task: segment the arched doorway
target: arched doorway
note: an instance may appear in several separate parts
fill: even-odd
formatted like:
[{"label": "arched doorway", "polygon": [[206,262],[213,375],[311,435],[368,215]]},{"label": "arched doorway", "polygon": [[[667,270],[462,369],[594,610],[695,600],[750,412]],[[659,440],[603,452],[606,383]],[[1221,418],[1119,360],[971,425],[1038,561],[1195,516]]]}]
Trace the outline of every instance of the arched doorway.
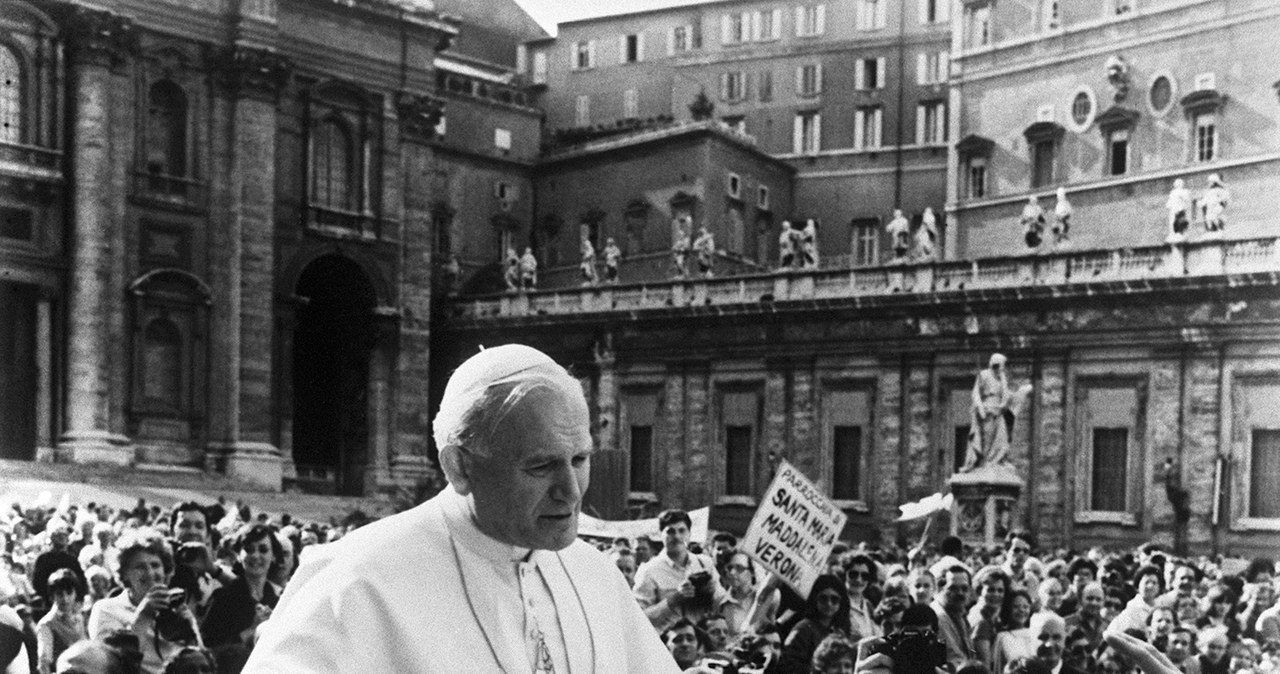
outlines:
[{"label": "arched doorway", "polygon": [[311,262],[301,274],[294,294],[304,299],[298,310],[293,352],[293,455],[300,481],[327,482],[337,494],[363,495],[369,452],[368,388],[370,357],[376,337],[373,313],[377,297],[370,279],[357,263],[340,255],[325,255]]}]

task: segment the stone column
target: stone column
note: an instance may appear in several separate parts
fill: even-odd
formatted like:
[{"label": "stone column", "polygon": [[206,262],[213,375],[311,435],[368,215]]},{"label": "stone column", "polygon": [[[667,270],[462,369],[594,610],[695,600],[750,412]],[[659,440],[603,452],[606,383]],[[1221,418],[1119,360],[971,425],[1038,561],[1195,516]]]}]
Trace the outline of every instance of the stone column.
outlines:
[{"label": "stone column", "polygon": [[60,439],[60,450],[77,462],[133,463],[133,453],[124,446],[127,441],[110,432],[110,397],[111,385],[108,294],[117,290],[111,287],[113,230],[121,225],[114,217],[111,109],[111,67],[125,57],[136,36],[130,20],[107,11],[76,7],[69,24],[74,95],[74,122],[71,150],[73,161],[71,261],[68,298],[68,320],[66,428]]},{"label": "stone column", "polygon": [[237,479],[279,489],[281,482],[281,456],[272,441],[272,334],[273,320],[276,103],[290,71],[288,61],[270,50],[237,46],[224,56],[220,69],[233,104],[227,181],[229,206],[225,237],[228,245],[220,261],[227,284],[221,297],[224,337],[231,340],[225,361],[214,366],[228,369],[224,374],[226,386],[214,394],[222,397],[223,435],[210,443],[215,465]]},{"label": "stone column", "polygon": [[35,344],[37,373],[36,404],[36,461],[55,461],[56,452],[53,446],[54,440],[51,434],[53,418],[53,334],[53,314],[51,300],[48,289],[42,289],[36,308]]},{"label": "stone column", "polygon": [[367,414],[370,451],[367,455],[367,464],[364,473],[364,495],[372,495],[382,488],[393,486],[390,464],[391,444],[393,435],[392,412],[394,408],[391,383],[392,365],[395,360],[394,346],[398,328],[399,311],[392,307],[375,307],[371,320],[376,321],[376,338],[368,366],[367,397]]}]

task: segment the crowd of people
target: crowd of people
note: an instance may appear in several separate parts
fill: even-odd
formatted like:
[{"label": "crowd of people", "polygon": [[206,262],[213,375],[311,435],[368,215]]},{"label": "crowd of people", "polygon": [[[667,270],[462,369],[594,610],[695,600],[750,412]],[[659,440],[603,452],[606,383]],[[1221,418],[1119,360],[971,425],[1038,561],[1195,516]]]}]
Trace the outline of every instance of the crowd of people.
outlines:
[{"label": "crowd of people", "polygon": [[[621,538],[598,545],[613,560],[641,609],[682,670],[774,674],[935,674],[940,671],[964,674],[1280,674],[1280,609],[1274,560],[1261,557],[1229,572],[1213,560],[1180,558],[1154,543],[1127,552],[1038,550],[1030,534],[1014,533],[1000,550],[974,550],[954,538],[909,551],[837,544],[826,569],[804,598],[759,567],[730,533],[717,533],[705,547],[691,540],[691,519],[681,510],[662,513],[658,540]],[[4,567],[0,583],[0,673],[141,672],[152,674],[239,672],[306,547],[342,538],[350,527],[255,515],[244,505],[181,503],[167,509],[141,502],[130,511],[95,504],[69,505],[14,507],[0,515]]]},{"label": "crowd of people", "polygon": [[284,513],[275,519],[242,503],[228,505],[223,498],[212,504],[181,502],[167,509],[140,501],[131,509],[97,504],[49,503],[47,498],[25,507],[16,503],[0,515],[0,540],[3,544],[0,573],[0,674],[96,673],[205,674],[240,671],[254,643],[256,628],[269,618],[305,547],[338,539],[354,525],[303,523]]},{"label": "crowd of people", "polygon": [[853,672],[1000,674],[1280,674],[1280,609],[1274,560],[1257,557],[1240,570],[1210,559],[1177,557],[1161,545],[1147,544],[1127,552],[1038,550],[1030,533],[1013,533],[999,550],[974,550],[952,536],[937,545],[906,550],[837,545],[807,597],[802,597],[755,565],[730,533],[716,534],[705,551],[689,540],[690,518],[679,510],[660,515],[661,541],[621,538],[603,545],[633,588],[634,595],[682,669],[695,672],[726,671],[795,674],[845,674]]}]

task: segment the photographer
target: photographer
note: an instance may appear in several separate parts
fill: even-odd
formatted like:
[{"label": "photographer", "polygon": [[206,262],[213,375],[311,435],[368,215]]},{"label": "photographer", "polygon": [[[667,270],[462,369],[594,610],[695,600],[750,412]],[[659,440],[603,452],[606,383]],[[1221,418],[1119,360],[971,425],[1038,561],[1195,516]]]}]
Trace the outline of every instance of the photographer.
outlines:
[{"label": "photographer", "polygon": [[195,618],[187,604],[185,592],[171,589],[168,585],[175,567],[168,543],[153,529],[138,529],[122,537],[119,543],[119,580],[126,590],[121,594],[96,602],[91,609],[88,624],[89,637],[95,640],[119,628],[131,632],[138,638],[143,657],[141,671],[150,674],[161,674],[166,659],[189,643],[200,644]]},{"label": "photographer", "polygon": [[708,558],[689,551],[691,520],[683,510],[669,510],[659,514],[659,525],[664,538],[664,548],[662,553],[646,562],[637,570],[633,594],[654,627],[662,632],[681,618],[694,622],[713,611],[725,593],[713,562]]},{"label": "photographer", "polygon": [[947,661],[946,646],[938,639],[938,618],[936,613],[927,605],[915,604],[905,609],[897,630],[882,638],[866,640],[861,644],[857,669],[858,673],[879,674],[947,674],[952,671]]}]

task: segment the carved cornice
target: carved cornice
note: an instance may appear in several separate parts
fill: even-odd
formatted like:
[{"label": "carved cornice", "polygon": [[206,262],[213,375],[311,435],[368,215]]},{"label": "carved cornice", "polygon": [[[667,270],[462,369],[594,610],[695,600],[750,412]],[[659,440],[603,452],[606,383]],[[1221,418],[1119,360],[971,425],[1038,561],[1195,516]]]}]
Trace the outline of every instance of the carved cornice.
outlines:
[{"label": "carved cornice", "polygon": [[1186,114],[1190,115],[1217,111],[1224,103],[1227,97],[1215,89],[1203,89],[1189,93],[1182,98],[1180,102]]},{"label": "carved cornice", "polygon": [[1033,143],[1045,140],[1050,140],[1059,141],[1064,134],[1065,130],[1063,126],[1055,122],[1049,121],[1039,121],[1028,126],[1024,131],[1024,136],[1029,143]]},{"label": "carved cornice", "polygon": [[275,103],[280,93],[288,82],[292,69],[292,63],[285,57],[273,51],[257,48],[238,46],[225,51],[216,60],[217,70],[221,73],[223,83],[232,94],[240,98],[248,98]]},{"label": "carved cornice", "polygon": [[990,157],[995,145],[994,140],[975,134],[969,134],[956,144],[956,150],[960,155],[970,157]]},{"label": "carved cornice", "polygon": [[1141,115],[1138,111],[1121,106],[1115,105],[1096,117],[1095,122],[1103,133],[1108,133],[1112,131],[1123,129],[1132,129]]},{"label": "carved cornice", "polygon": [[399,92],[396,96],[396,108],[402,132],[408,138],[421,141],[429,141],[435,137],[435,130],[444,114],[444,102],[437,98],[425,95],[413,94],[406,92]]},{"label": "carved cornice", "polygon": [[119,64],[138,51],[139,41],[137,30],[129,18],[108,11],[76,6],[67,17],[68,40],[72,62],[78,65],[91,65],[110,67]]}]

